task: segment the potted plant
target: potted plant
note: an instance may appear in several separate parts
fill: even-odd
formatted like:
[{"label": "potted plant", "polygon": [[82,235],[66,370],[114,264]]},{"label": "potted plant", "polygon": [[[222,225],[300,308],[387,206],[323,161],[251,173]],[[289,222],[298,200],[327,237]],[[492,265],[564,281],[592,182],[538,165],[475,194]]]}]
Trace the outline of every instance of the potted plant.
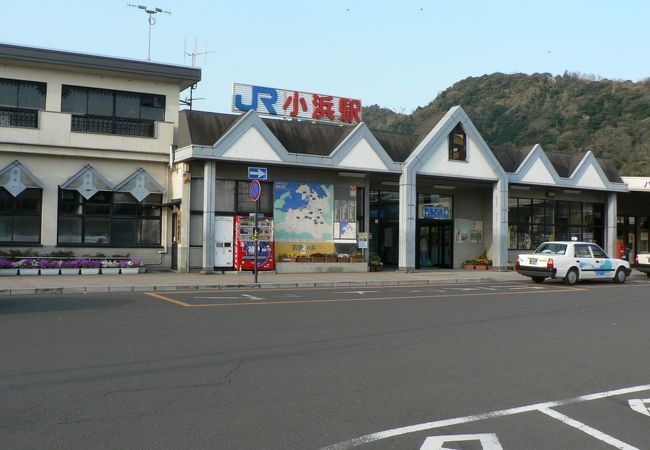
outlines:
[{"label": "potted plant", "polygon": [[325,260],[325,255],[321,253],[314,253],[310,255],[311,258],[311,262],[324,262]]},{"label": "potted plant", "polygon": [[477,260],[475,259],[468,259],[463,262],[463,268],[469,270],[474,270],[476,265]]},{"label": "potted plant", "polygon": [[374,272],[382,271],[383,269],[383,264],[380,257],[376,255],[370,257],[369,264],[369,271]]},{"label": "potted plant", "polygon": [[324,262],[337,262],[337,254],[333,253],[329,253],[331,254],[324,254]]},{"label": "potted plant", "polygon": [[38,262],[40,270],[40,275],[59,275],[61,262],[62,261],[58,260],[40,259]]},{"label": "potted plant", "polygon": [[120,273],[120,269],[119,262],[115,260],[110,260],[106,259],[101,261],[101,273],[105,275],[109,275],[112,274],[116,275]]},{"label": "potted plant", "polygon": [[119,264],[122,274],[137,274],[141,266],[143,266],[143,261],[139,258],[131,258],[133,259],[121,260]]},{"label": "potted plant", "polygon": [[347,254],[338,254],[337,257],[337,262],[350,262],[350,256]]},{"label": "potted plant", "polygon": [[60,271],[61,275],[79,275],[80,265],[79,260],[74,259],[70,259],[61,261],[61,266]]},{"label": "potted plant", "polygon": [[279,257],[280,262],[296,262],[296,258],[291,255],[284,253],[285,254],[280,254]]},{"label": "potted plant", "polygon": [[350,255],[350,262],[363,262],[363,255],[360,253],[355,253]]},{"label": "potted plant", "polygon": [[16,275],[18,274],[18,270],[16,267],[14,262],[10,260],[6,259],[0,259],[0,276],[5,276]]},{"label": "potted plant", "polygon": [[93,259],[89,259],[79,259],[80,270],[81,275],[94,275],[98,274],[101,266],[101,261]]},{"label": "potted plant", "polygon": [[311,262],[311,258],[309,256],[303,255],[298,255],[296,258],[296,262]]},{"label": "potted plant", "polygon": [[26,258],[20,260],[16,262],[16,266],[19,270],[19,275],[38,275],[39,271],[39,264],[37,259]]}]

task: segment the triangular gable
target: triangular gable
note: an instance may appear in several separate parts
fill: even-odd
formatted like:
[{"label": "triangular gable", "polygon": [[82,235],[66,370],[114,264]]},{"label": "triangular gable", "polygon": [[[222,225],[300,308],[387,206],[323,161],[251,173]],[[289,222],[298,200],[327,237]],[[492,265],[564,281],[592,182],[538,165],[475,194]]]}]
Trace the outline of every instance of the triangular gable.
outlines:
[{"label": "triangular gable", "polygon": [[523,161],[520,166],[510,178],[510,182],[518,182],[535,184],[554,185],[560,184],[560,178],[556,170],[553,166],[548,157],[539,144],[536,144]]},{"label": "triangular gable", "polygon": [[17,160],[15,160],[0,171],[0,186],[5,188],[13,197],[16,197],[22,193],[26,188],[43,188],[43,184],[27,169]]},{"label": "triangular gable", "polygon": [[166,191],[145,169],[139,167],[139,169],[120,183],[114,188],[114,192],[128,192],[139,201],[141,201],[151,193],[162,194]]},{"label": "triangular gable", "polygon": [[[450,177],[496,180],[506,178],[505,172],[465,112],[459,105],[450,109],[427,136],[421,141],[405,162],[405,166],[421,175],[438,175]],[[450,161],[448,151],[448,137],[451,132],[460,122],[467,139],[467,161]]]},{"label": "triangular gable", "polygon": [[594,155],[589,150],[582,160],[571,175],[571,178],[574,182],[575,188],[587,188],[606,189],[610,183],[608,179]]},{"label": "triangular gable", "polygon": [[276,137],[259,117],[255,111],[252,110],[248,112],[225,133],[214,146],[215,156],[232,159],[241,160],[248,160],[257,162],[266,161],[270,161],[281,162],[290,160],[288,152]]},{"label": "triangular gable", "polygon": [[61,189],[77,190],[84,198],[89,199],[99,191],[112,191],[113,187],[110,182],[90,165],[85,165],[83,168],[61,185]]},{"label": "triangular gable", "polygon": [[342,168],[350,168],[367,170],[388,171],[400,171],[399,165],[393,161],[369,129],[365,123],[360,123],[353,130],[330,155],[333,165]]}]

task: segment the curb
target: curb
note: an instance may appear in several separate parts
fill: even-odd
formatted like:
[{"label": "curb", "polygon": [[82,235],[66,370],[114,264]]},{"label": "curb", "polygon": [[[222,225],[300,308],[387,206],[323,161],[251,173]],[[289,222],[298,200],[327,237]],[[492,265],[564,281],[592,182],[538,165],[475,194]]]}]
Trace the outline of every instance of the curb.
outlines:
[{"label": "curb", "polygon": [[114,293],[158,292],[217,290],[231,290],[240,289],[244,290],[263,289],[325,288],[348,287],[410,286],[429,285],[468,284],[513,281],[489,277],[465,278],[407,280],[379,280],[357,281],[312,281],[264,283],[243,283],[209,284],[153,285],[88,286],[28,288],[8,288],[0,290],[0,297],[14,295],[42,295],[65,294]]}]

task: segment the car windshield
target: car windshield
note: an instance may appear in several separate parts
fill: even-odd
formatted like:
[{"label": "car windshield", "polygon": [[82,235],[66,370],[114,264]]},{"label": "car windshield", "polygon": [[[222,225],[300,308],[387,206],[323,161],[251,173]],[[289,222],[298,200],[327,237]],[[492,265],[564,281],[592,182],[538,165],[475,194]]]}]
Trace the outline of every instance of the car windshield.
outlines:
[{"label": "car windshield", "polygon": [[538,247],[535,251],[535,253],[547,254],[562,255],[566,254],[567,246],[566,244],[556,243],[544,243]]}]

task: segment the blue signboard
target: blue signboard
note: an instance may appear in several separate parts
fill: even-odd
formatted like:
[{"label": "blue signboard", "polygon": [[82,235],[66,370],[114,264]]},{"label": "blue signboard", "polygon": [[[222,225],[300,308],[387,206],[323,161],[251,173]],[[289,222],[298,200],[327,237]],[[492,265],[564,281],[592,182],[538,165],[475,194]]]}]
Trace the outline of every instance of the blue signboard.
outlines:
[{"label": "blue signboard", "polygon": [[450,217],[449,211],[449,207],[445,206],[437,205],[423,205],[423,217],[430,219],[449,219]]},{"label": "blue signboard", "polygon": [[253,180],[267,180],[267,174],[268,176],[267,168],[263,167],[248,167],[248,179]]}]

